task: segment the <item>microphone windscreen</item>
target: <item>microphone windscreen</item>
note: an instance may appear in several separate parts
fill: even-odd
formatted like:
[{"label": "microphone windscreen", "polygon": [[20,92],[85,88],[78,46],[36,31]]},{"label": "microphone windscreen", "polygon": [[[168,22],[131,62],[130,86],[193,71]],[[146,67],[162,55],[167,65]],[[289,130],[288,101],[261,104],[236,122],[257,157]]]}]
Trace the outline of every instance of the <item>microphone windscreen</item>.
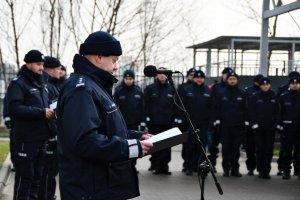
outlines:
[{"label": "microphone windscreen", "polygon": [[148,77],[152,77],[156,76],[157,72],[157,71],[156,67],[152,65],[149,65],[145,67],[144,70],[144,75]]}]

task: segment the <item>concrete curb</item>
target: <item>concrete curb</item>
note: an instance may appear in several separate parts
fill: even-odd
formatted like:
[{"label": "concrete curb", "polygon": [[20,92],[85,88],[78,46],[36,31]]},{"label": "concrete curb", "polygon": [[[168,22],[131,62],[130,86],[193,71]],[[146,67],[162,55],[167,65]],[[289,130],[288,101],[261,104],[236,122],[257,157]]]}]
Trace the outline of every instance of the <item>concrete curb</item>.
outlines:
[{"label": "concrete curb", "polygon": [[0,171],[0,194],[1,194],[3,190],[6,185],[7,180],[9,176],[11,170],[11,166],[10,153],[9,153],[6,158],[4,162]]}]

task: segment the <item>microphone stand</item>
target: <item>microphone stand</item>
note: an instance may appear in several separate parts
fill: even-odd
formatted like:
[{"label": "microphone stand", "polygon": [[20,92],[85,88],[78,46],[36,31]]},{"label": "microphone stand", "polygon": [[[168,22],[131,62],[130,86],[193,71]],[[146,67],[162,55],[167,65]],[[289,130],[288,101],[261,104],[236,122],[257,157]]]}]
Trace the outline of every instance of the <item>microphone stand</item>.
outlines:
[{"label": "microphone stand", "polygon": [[178,93],[177,89],[176,89],[172,78],[172,74],[168,74],[166,75],[168,80],[175,92],[175,96],[176,96],[179,102],[179,106],[181,106],[182,110],[184,113],[190,127],[192,131],[194,137],[199,143],[201,148],[200,149],[205,161],[202,162],[199,166],[198,173],[198,177],[202,179],[202,182],[199,180],[201,191],[201,200],[204,200],[204,189],[205,177],[206,179],[208,173],[210,172],[214,180],[216,186],[220,195],[224,194],[223,193],[221,186],[216,177],[211,163],[206,155],[203,145],[199,137],[199,133],[200,133],[199,129],[196,130],[186,109],[179,94]]}]

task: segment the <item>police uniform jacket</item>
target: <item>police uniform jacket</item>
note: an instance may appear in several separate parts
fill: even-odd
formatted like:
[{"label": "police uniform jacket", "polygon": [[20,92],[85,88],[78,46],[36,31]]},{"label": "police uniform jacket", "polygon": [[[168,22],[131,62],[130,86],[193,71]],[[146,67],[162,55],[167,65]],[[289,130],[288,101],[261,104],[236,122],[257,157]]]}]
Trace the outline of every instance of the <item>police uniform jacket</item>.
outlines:
[{"label": "police uniform jacket", "polygon": [[129,138],[140,138],[143,134],[139,132],[128,131],[123,118],[118,108],[112,98],[112,86],[116,81],[115,77],[109,73],[96,67],[84,57],[76,54],[73,61],[74,72],[70,77],[65,84],[62,90],[59,98],[57,112],[60,130],[58,136],[58,151],[59,163],[60,187],[62,199],[67,200],[82,200],[93,199],[97,200],[118,199],[127,199],[135,197],[139,195],[137,176],[135,172],[133,172],[129,158],[142,157],[142,149],[139,141],[135,139],[129,140]]},{"label": "police uniform jacket", "polygon": [[287,91],[281,95],[279,100],[281,111],[281,122],[284,127],[285,128],[289,128],[289,129],[294,131],[299,130],[300,112],[300,93],[299,91],[295,91],[289,90]]},{"label": "police uniform jacket", "polygon": [[237,86],[231,87],[232,86],[227,86],[217,94],[216,97],[214,104],[214,112],[213,110],[214,121],[220,121],[221,125],[225,127],[244,126],[246,113],[246,98],[245,91],[241,89]]},{"label": "police uniform jacket", "polygon": [[[60,90],[59,79],[54,78],[48,75],[46,75],[47,77],[47,85],[48,99],[49,105],[53,103],[57,102],[60,92]],[[58,134],[57,122],[56,115],[54,118],[50,119],[48,119],[48,123],[50,131],[50,137],[53,138]]]},{"label": "police uniform jacket", "polygon": [[7,95],[9,114],[14,118],[14,124],[15,142],[31,142],[35,141],[46,140],[49,136],[49,130],[46,117],[45,110],[48,106],[48,97],[45,84],[43,82],[42,75],[34,74],[32,71],[28,70],[26,66],[23,66],[20,71],[19,76],[12,81],[8,88]]},{"label": "police uniform jacket", "polygon": [[200,86],[195,83],[193,83],[186,87],[185,91],[183,94],[182,99],[187,111],[190,115],[192,122],[196,125],[209,125],[207,124],[211,121],[212,105],[212,99],[211,90],[205,85],[204,84]]},{"label": "police uniform jacket", "polygon": [[3,114],[2,112],[3,116],[4,122],[7,128],[11,129],[13,125],[13,121],[10,115],[9,116],[8,107],[7,96],[6,94],[3,100]]},{"label": "police uniform jacket", "polygon": [[120,86],[116,88],[114,96],[114,100],[115,102],[118,106],[124,118],[127,125],[138,125],[142,122],[143,112],[143,94],[139,86],[133,85],[129,87],[122,82]]},{"label": "police uniform jacket", "polygon": [[48,78],[47,76],[48,81],[47,82],[48,98],[50,103],[52,103],[58,100],[58,98],[61,88],[59,79],[54,78],[48,75],[47,74]]},{"label": "police uniform jacket", "polygon": [[176,111],[175,105],[173,99],[174,93],[174,89],[167,82],[164,84],[159,83],[159,81],[155,81],[154,83],[147,86],[144,91],[145,103],[146,122],[149,124],[154,125],[164,125],[171,126],[175,119]]},{"label": "police uniform jacket", "polygon": [[251,98],[256,92],[260,91],[260,87],[254,84],[252,85],[254,86],[247,87],[245,88],[246,96],[246,100],[247,112],[248,114],[246,116],[246,121],[249,123],[250,118],[249,113],[249,102]]},{"label": "police uniform jacket", "polygon": [[177,89],[180,96],[182,96],[184,92],[187,87],[194,83],[193,81],[189,80],[186,81],[186,82],[178,86],[178,89]]},{"label": "police uniform jacket", "polygon": [[249,109],[250,121],[250,125],[252,126],[256,124],[258,125],[258,129],[265,130],[275,130],[277,124],[278,126],[279,122],[279,104],[275,93],[271,90],[267,92],[260,91],[254,94],[250,100]]},{"label": "police uniform jacket", "polygon": [[219,93],[226,88],[227,84],[228,83],[222,80],[220,81],[222,82],[216,83],[212,86],[212,93],[214,98],[216,98]]},{"label": "police uniform jacket", "polygon": [[282,94],[289,90],[289,84],[283,84],[285,85],[280,85],[282,86],[278,87],[277,92],[277,94],[276,94],[278,99],[279,97],[280,99],[281,94]]}]

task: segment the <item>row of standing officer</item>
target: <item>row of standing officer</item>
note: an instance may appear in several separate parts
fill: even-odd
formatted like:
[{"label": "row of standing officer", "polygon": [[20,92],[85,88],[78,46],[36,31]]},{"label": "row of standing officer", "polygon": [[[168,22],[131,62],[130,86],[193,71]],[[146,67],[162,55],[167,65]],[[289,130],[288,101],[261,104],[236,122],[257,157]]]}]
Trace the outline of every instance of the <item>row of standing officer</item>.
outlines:
[{"label": "row of standing officer", "polygon": [[6,126],[10,129],[10,144],[11,158],[15,171],[14,200],[25,199],[55,199],[55,190],[56,186],[55,177],[58,172],[58,165],[56,151],[56,138],[57,132],[56,121],[53,108],[49,108],[49,105],[56,102],[61,88],[66,77],[65,69],[61,64],[59,60],[53,57],[45,56],[38,50],[31,50],[26,54],[24,59],[25,63],[21,68],[16,78],[13,79],[8,88],[4,103],[4,117]]},{"label": "row of standing officer", "polygon": [[[114,100],[119,107],[122,114],[128,127],[132,127],[136,128],[141,125],[143,131],[147,125],[149,133],[156,134],[167,130],[173,127],[176,113],[176,107],[173,98],[175,92],[167,80],[167,77],[163,74],[157,74],[155,82],[145,87],[144,94],[140,87],[136,86],[134,83],[135,76],[133,71],[127,70],[124,74],[123,82],[115,89]],[[160,174],[171,175],[168,164],[171,160],[171,148],[168,148],[161,151],[153,153],[150,158],[151,166],[148,168],[155,174]],[[133,161],[134,165],[135,165],[134,159]]]},{"label": "row of standing officer", "polygon": [[[279,118],[281,114],[279,108],[279,101],[275,94],[270,88],[270,80],[260,75],[255,76],[253,80],[253,86],[245,88],[245,91],[238,88],[238,76],[229,68],[225,68],[222,73],[223,77],[221,82],[214,85],[211,91],[205,84],[205,75],[201,70],[195,73],[195,69],[190,69],[187,74],[188,80],[187,82],[179,86],[178,90],[196,128],[200,130],[200,138],[204,146],[208,145],[210,153],[209,158],[215,167],[218,150],[218,145],[221,140],[222,145],[222,149],[224,176],[231,176],[241,177],[239,170],[239,149],[242,142],[245,138],[246,142],[245,145],[247,156],[246,164],[249,171],[247,175],[253,175],[256,165],[260,178],[270,178],[269,173],[276,126],[281,127]],[[138,86],[131,87],[138,91],[138,95],[132,95],[130,100],[124,92],[125,91],[129,92],[128,87],[125,86],[126,79],[131,79],[134,83],[134,75],[133,71],[129,70],[124,73],[124,81],[120,87],[116,89],[115,99],[125,117],[125,122],[129,118],[133,118],[133,110],[139,110],[135,123],[136,128],[142,120],[143,116],[142,111],[146,108],[147,124],[149,127],[153,126],[150,119],[156,120],[155,124],[164,124],[162,118],[156,116],[163,116],[163,119],[168,119],[163,115],[166,110],[175,112],[173,107],[168,109],[160,101],[157,96],[164,97],[169,97],[169,105],[173,105],[171,98],[173,95],[171,87],[163,96],[160,79],[157,77],[156,82],[145,88],[147,106],[143,107],[142,92]],[[187,175],[191,175],[197,168],[199,164],[199,143],[189,134],[188,142],[183,144],[182,155],[184,160],[183,169]],[[155,154],[150,159],[151,163],[150,170],[154,170],[153,174],[170,174],[167,163],[170,161],[170,152],[158,152],[159,160]],[[165,130],[174,125],[178,126],[183,130],[189,130],[183,116],[178,117],[178,114],[169,114],[169,119],[166,127],[160,130]],[[283,178],[288,180],[290,172],[288,168],[290,158],[286,158],[290,153],[284,153],[285,172]],[[282,143],[282,147],[290,152],[291,145]],[[297,83],[298,79],[291,79],[291,75],[289,80]],[[261,124],[260,127],[256,127],[255,121]],[[131,108],[133,105],[139,105],[139,108]],[[287,93],[291,94],[290,89],[282,93]],[[176,124],[173,123],[171,119],[175,119]],[[283,109],[285,104],[281,102]],[[267,122],[266,119],[274,119]],[[214,128],[210,130],[212,124]],[[155,134],[155,129],[151,131]],[[237,116],[232,117],[233,113]],[[294,109],[294,113],[298,112]],[[153,114],[149,114],[151,110]],[[246,131],[246,135],[242,134]],[[137,101],[140,103],[133,103]]]},{"label": "row of standing officer", "polygon": [[[255,76],[253,86],[246,88],[246,112],[244,118],[246,121],[246,141],[245,145],[247,157],[246,164],[249,171],[247,175],[253,175],[256,167],[260,178],[270,179],[269,173],[271,168],[270,164],[273,154],[273,149],[275,134],[275,130],[279,131],[281,135],[281,153],[279,166],[283,172],[283,179],[290,179],[290,171],[292,159],[292,152],[294,148],[294,156],[295,174],[299,174],[297,167],[299,164],[299,146],[296,134],[290,133],[292,129],[295,132],[299,131],[298,123],[300,110],[299,109],[299,73],[293,71],[289,76],[289,81],[287,88],[285,85],[286,90],[282,92],[283,94],[276,96],[274,91],[271,90],[270,80],[267,78],[260,75]],[[214,166],[215,164],[215,160],[218,150],[218,140],[220,137],[222,144],[222,148],[224,176],[229,176],[229,170],[231,170],[231,175],[239,177],[242,175],[238,172],[234,174],[237,164],[236,159],[239,154],[238,150],[235,150],[236,154],[231,154],[231,168],[226,166],[226,162],[224,162],[224,141],[225,143],[225,154],[226,154],[226,142],[233,142],[232,147],[236,146],[234,140],[239,140],[241,134],[231,138],[226,139],[224,132],[224,119],[221,125],[221,131],[215,126],[212,143],[209,156]],[[226,91],[230,91],[230,84],[228,81],[227,84],[216,96],[216,101],[217,103],[220,95],[224,103],[229,98],[225,95]],[[214,121],[214,125],[218,125],[218,121]],[[222,118],[225,119],[231,118],[230,116]],[[230,108],[229,113],[234,112]],[[241,100],[243,97],[237,97]],[[238,145],[240,142],[236,142]],[[225,155],[225,161],[227,156]],[[240,131],[243,132],[242,128]]]}]

